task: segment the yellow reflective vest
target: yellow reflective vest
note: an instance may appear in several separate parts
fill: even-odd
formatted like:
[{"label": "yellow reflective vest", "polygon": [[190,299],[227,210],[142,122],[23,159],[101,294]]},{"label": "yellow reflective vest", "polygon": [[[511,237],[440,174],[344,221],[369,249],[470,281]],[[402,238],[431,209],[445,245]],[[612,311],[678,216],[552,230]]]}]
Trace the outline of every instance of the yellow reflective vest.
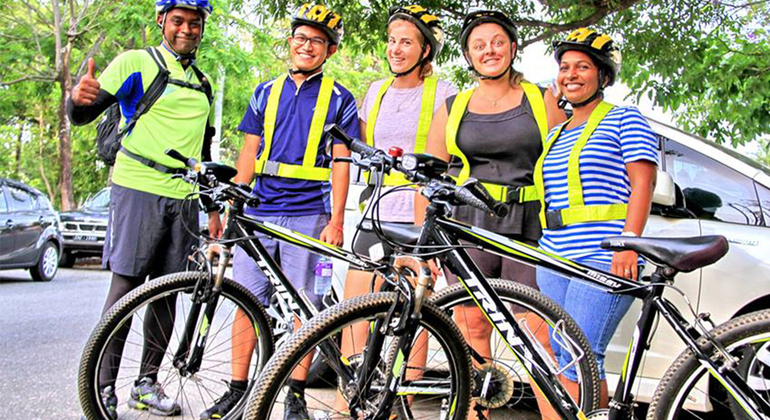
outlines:
[{"label": "yellow reflective vest", "polygon": [[[423,87],[421,101],[421,108],[419,116],[417,132],[415,139],[414,153],[424,153],[426,147],[428,134],[434,113],[435,101],[437,86],[437,78],[433,77],[426,77],[423,82]],[[366,141],[369,146],[374,146],[374,130],[383,97],[396,78],[392,76],[383,83],[378,92],[373,107],[369,113],[367,121],[366,134]],[[386,186],[396,186],[409,184],[404,175],[399,172],[392,172],[386,176],[382,183]],[[370,180],[370,172],[366,171],[365,176],[368,184]]]},{"label": "yellow reflective vest", "polygon": [[[464,182],[470,177],[470,163],[457,144],[457,136],[461,122],[475,88],[458,93],[455,99],[447,121],[445,140],[448,153],[462,161],[462,167],[458,176],[453,178],[459,184]],[[484,182],[483,184],[492,197],[499,201],[506,202],[512,201],[521,203],[538,200],[536,186],[515,187]],[[544,148],[548,131],[547,113],[542,93],[536,85],[530,83],[522,82],[520,85],[528,99],[541,135],[541,139]],[[514,197],[509,197],[509,193],[518,191],[518,195]]]},{"label": "yellow reflective vest", "polygon": [[297,165],[269,160],[277,116],[277,110],[283,86],[288,75],[284,74],[274,81],[266,106],[264,120],[264,148],[260,157],[256,159],[255,168],[255,174],[259,176],[273,176],[314,181],[328,181],[331,176],[331,168],[315,166],[319,147],[335,81],[329,77],[322,77],[320,89],[311,123],[305,152],[302,165]]},{"label": "yellow reflective vest", "polygon": [[602,101],[592,112],[584,129],[570,152],[568,163],[568,197],[569,207],[559,210],[546,212],[545,191],[543,176],[543,168],[545,159],[549,151],[559,137],[563,129],[570,121],[565,122],[546,145],[542,154],[535,166],[534,179],[538,195],[541,202],[540,219],[542,228],[557,229],[573,223],[616,220],[626,218],[628,204],[590,205],[585,205],[579,167],[579,157],[588,140],[599,124],[614,106]]}]

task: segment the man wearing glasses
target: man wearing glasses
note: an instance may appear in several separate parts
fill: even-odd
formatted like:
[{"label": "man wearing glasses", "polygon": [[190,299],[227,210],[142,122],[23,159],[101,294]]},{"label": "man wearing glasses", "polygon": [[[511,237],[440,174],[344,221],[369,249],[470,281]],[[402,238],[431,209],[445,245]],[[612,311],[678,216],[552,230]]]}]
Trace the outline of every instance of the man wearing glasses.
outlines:
[{"label": "man wearing glasses", "polygon": [[[341,16],[322,5],[305,4],[297,10],[291,21],[292,34],[288,39],[292,67],[287,73],[257,86],[239,128],[246,136],[237,164],[236,182],[249,183],[256,178],[254,192],[262,203],[256,208],[247,208],[246,213],[258,219],[271,222],[338,246],[343,244],[344,209],[349,185],[349,163],[332,163],[333,157],[349,156],[350,152],[344,144],[334,141],[330,153],[327,145],[331,140],[322,134],[325,124],[337,123],[352,137],[360,138],[355,101],[351,93],[322,73],[322,66],[337,50],[343,33]],[[241,400],[248,385],[248,370],[256,339],[247,317],[241,314],[233,324],[233,374],[230,390],[213,406],[200,415],[201,419],[223,418]],[[266,238],[260,238],[297,289],[320,309],[323,292],[314,286],[314,272],[319,256]],[[252,260],[236,246],[233,263],[233,278],[246,287],[267,307],[271,294],[271,285]],[[309,420],[304,398],[307,368],[297,368],[290,380],[284,415],[285,420]],[[311,354],[302,366],[309,366]]]}]

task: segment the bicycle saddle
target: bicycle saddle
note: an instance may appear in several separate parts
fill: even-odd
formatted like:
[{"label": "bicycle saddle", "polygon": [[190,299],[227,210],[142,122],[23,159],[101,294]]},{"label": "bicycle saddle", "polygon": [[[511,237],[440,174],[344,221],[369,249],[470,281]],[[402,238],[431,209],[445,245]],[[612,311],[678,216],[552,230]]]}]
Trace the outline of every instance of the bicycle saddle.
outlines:
[{"label": "bicycle saddle", "polygon": [[604,239],[601,244],[601,248],[615,251],[632,250],[647,258],[655,264],[670,267],[680,272],[688,272],[711,264],[717,261],[726,254],[729,248],[726,238],[718,235],[684,238],[652,238],[621,236],[613,236]]},{"label": "bicycle saddle", "polygon": [[[391,240],[400,244],[415,245],[418,241],[421,230],[421,226],[416,226],[404,223],[386,222],[381,222],[379,223],[385,235]],[[365,220],[361,225],[361,230],[372,232],[373,230],[373,225],[371,220]]]}]

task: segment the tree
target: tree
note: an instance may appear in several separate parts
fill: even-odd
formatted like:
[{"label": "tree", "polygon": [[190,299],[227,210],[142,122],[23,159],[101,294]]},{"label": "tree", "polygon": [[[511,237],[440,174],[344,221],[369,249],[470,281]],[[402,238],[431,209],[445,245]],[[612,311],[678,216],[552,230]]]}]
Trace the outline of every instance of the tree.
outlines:
[{"label": "tree", "polygon": [[[637,96],[648,95],[656,104],[674,112],[680,124],[702,136],[738,144],[748,142],[770,132],[770,25],[770,0],[748,1],[743,3],[715,0],[478,0],[471,1],[446,0],[426,0],[419,3],[436,13],[443,19],[449,42],[439,60],[448,62],[459,57],[460,49],[457,43],[462,17],[471,8],[500,9],[512,17],[519,28],[522,49],[535,43],[554,40],[579,27],[590,26],[609,33],[622,42],[624,61],[621,78]],[[377,51],[385,40],[384,24],[389,6],[402,3],[394,1],[371,1],[368,8],[359,2],[334,0],[329,6],[354,19],[344,19],[346,30],[346,44],[365,51]],[[294,2],[257,0],[274,17],[288,16],[293,9]],[[465,71],[454,71],[459,78],[468,77]]]}]

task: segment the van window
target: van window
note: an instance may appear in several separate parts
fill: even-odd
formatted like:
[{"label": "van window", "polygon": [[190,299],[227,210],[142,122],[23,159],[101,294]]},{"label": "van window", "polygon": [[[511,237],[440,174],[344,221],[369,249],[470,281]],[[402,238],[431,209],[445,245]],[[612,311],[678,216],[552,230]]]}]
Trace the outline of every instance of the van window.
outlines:
[{"label": "van window", "polygon": [[756,189],[758,194],[761,208],[763,216],[764,226],[770,226],[770,190],[762,185],[755,182]]},{"label": "van window", "polygon": [[7,186],[7,190],[9,193],[9,206],[12,211],[32,211],[35,206],[33,199],[27,192],[21,189],[11,186]]},{"label": "van window", "polygon": [[762,225],[763,222],[758,198],[752,180],[719,162],[673,141],[666,139],[665,146],[666,169],[680,188],[683,194],[685,207],[698,219],[714,220],[751,225]]}]

